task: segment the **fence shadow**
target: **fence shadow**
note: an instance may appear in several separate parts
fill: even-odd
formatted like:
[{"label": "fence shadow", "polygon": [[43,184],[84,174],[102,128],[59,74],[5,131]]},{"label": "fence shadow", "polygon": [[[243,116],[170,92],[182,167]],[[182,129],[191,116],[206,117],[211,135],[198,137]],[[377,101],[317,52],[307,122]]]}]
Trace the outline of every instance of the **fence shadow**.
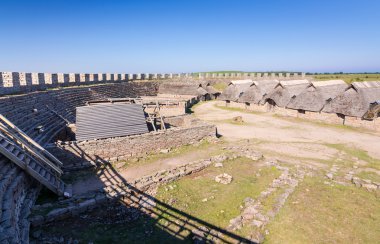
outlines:
[{"label": "fence shadow", "polygon": [[[96,176],[104,187],[112,188],[112,194],[108,193],[108,198],[120,205],[139,212],[139,214],[149,218],[154,227],[152,231],[160,236],[160,242],[168,243],[183,242],[208,243],[255,243],[250,240],[224,229],[207,222],[207,220],[200,219],[159,200],[145,191],[148,189],[138,189],[122,176],[114,167],[111,163],[97,156],[95,161],[96,163],[95,170],[91,170]],[[85,158],[87,154],[77,147],[77,157]],[[150,242],[148,235],[143,242]],[[70,154],[74,153],[66,151]]]}]

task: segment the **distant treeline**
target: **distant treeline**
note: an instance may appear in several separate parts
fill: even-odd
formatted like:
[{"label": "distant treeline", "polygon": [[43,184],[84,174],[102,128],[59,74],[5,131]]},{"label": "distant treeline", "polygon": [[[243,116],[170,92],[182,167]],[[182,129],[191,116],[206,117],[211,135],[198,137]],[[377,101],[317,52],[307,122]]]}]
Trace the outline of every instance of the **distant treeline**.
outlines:
[{"label": "distant treeline", "polygon": [[380,74],[380,72],[368,72],[352,73],[340,72],[336,72],[328,73],[330,72],[321,73],[315,72],[317,73],[307,72],[306,71],[306,75],[353,75],[370,74]]},{"label": "distant treeline", "polygon": [[[237,71],[231,70],[233,71],[220,71],[200,72],[196,72],[192,74],[197,74],[202,73],[200,74],[211,73],[254,73],[297,73],[303,73],[300,71],[257,71]],[[380,74],[380,72],[361,72],[357,73],[339,72],[305,72],[306,75],[353,75],[372,74]]]}]

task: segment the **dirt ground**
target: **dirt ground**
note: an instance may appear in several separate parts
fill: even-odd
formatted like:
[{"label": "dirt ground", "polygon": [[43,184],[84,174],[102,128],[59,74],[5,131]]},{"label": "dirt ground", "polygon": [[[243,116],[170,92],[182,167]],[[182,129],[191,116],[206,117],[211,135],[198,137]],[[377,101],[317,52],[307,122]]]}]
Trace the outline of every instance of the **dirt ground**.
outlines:
[{"label": "dirt ground", "polygon": [[[344,144],[350,147],[366,151],[372,157],[380,159],[380,135],[377,133],[363,132],[352,130],[325,126],[311,122],[291,121],[275,116],[268,114],[259,114],[247,113],[236,111],[229,111],[216,107],[217,102],[213,101],[212,102],[202,103],[194,108],[195,115],[200,119],[216,124],[220,135],[228,141],[237,141],[243,139],[252,139],[261,142],[257,144],[258,148],[268,149],[280,153],[285,153],[294,155],[298,157],[303,157],[325,159],[335,153],[333,149],[323,146],[325,144]],[[226,122],[227,120],[237,116],[242,116],[245,123],[238,125]]]},{"label": "dirt ground", "polygon": [[[134,207],[120,203],[92,210],[79,218],[71,218],[42,226],[31,231],[33,236],[42,231],[37,243],[53,243],[49,240],[77,240],[81,243],[194,243],[196,237],[206,238],[211,243],[348,243],[376,243],[380,236],[379,228],[380,218],[379,186],[380,178],[380,135],[372,132],[302,121],[260,113],[250,113],[245,111],[227,110],[216,106],[217,102],[212,101],[198,104],[193,109],[194,115],[200,119],[216,125],[220,139],[205,140],[197,144],[184,146],[165,153],[154,154],[144,158],[129,162],[122,162],[100,169],[95,175],[92,171],[84,177],[74,177],[73,190],[75,195],[79,195],[100,189],[107,185],[116,184],[115,179],[122,178],[129,181],[166,169],[174,168],[186,163],[215,156],[221,160],[201,171],[161,185],[154,192],[150,197],[154,198],[155,207],[141,211],[143,204]],[[230,175],[233,180],[228,184],[221,184],[215,181],[215,177],[223,173]],[[262,152],[263,158],[252,159],[247,152]],[[232,117],[242,116],[243,122],[233,122]],[[235,153],[243,156],[232,157]],[[49,242],[39,242],[45,239]]]},{"label": "dirt ground", "polygon": [[115,177],[115,172],[110,170],[102,170],[101,173],[95,174],[91,174],[88,176],[74,182],[73,187],[73,195],[79,195],[104,188],[105,185],[112,184],[112,179],[120,177],[130,182],[131,182],[144,176],[149,175],[164,169],[172,169],[196,160],[205,159],[218,150],[218,146],[214,145],[201,146],[192,148],[185,152],[179,152],[175,150],[166,154],[160,154],[158,158],[146,162],[142,161],[135,162],[131,165],[127,165],[126,162],[122,162],[117,165],[116,166],[118,177]]},{"label": "dirt ground", "polygon": [[[257,150],[264,152],[268,156],[272,155],[289,156],[296,158],[303,158],[313,160],[330,160],[342,157],[342,152],[336,149],[330,147],[326,144],[341,144],[345,145],[349,148],[362,150],[368,153],[371,157],[380,159],[380,135],[373,133],[365,133],[358,131],[332,127],[326,127],[316,123],[311,123],[295,121],[290,121],[280,117],[276,117],[269,114],[256,114],[237,111],[230,111],[222,109],[215,105],[219,102],[213,101],[200,104],[194,108],[194,112],[195,116],[202,120],[217,125],[218,134],[220,134],[227,144],[233,144],[238,142],[245,145],[250,144]],[[126,180],[131,181],[158,171],[164,169],[168,169],[197,160],[206,158],[217,148],[214,147],[210,148],[201,148],[195,151],[191,151],[187,152],[165,158],[154,160],[149,163],[139,163],[123,168],[118,168],[118,173]],[[80,180],[73,184],[73,194],[79,194],[103,188],[107,180],[112,178],[112,172],[107,172],[102,175],[96,175]],[[240,124],[229,123],[229,120],[237,116],[242,116],[244,122]],[[241,141],[248,138],[249,142]],[[103,180],[99,181],[99,176]]]}]

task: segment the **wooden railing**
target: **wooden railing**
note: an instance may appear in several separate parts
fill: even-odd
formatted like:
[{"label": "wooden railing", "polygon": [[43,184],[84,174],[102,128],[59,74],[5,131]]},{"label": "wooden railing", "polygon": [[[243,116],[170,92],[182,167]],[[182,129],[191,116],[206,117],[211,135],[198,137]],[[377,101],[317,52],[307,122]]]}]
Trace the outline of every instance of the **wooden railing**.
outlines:
[{"label": "wooden railing", "polygon": [[48,166],[53,170],[60,176],[63,173],[60,167],[64,164],[55,157],[26,134],[10,121],[2,115],[0,113],[0,131],[7,135],[7,136],[11,138],[22,148],[41,162]]}]

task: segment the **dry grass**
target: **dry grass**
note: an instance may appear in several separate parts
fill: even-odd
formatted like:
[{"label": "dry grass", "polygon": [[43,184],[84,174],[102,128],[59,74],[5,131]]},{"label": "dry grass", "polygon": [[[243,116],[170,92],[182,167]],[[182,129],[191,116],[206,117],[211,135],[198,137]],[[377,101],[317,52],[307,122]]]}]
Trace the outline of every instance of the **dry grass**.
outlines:
[{"label": "dry grass", "polygon": [[380,79],[380,74],[338,74],[336,75],[314,75],[313,78],[315,78],[317,80],[329,80],[340,79],[345,81],[346,83],[351,84],[352,82],[371,81],[379,81]]},{"label": "dry grass", "polygon": [[[260,194],[275,177],[279,176],[280,172],[275,168],[263,168],[260,172],[260,177],[255,176],[259,171],[255,161],[245,158],[240,158],[230,161],[225,161],[222,168],[211,167],[197,174],[183,178],[171,185],[175,185],[174,189],[166,191],[167,185],[161,186],[156,197],[160,200],[167,202],[171,199],[176,201],[172,205],[176,208],[205,221],[222,228],[226,228],[230,220],[240,214],[240,206],[246,197],[250,197],[255,198]],[[222,173],[226,173],[232,175],[233,179],[232,183],[225,185],[215,182],[215,176]],[[207,198],[207,201],[201,201]]]},{"label": "dry grass", "polygon": [[380,222],[379,199],[373,194],[352,186],[333,186],[325,185],[322,179],[314,178],[306,178],[304,182],[299,186],[294,194],[289,198],[287,203],[273,222],[269,224],[269,235],[266,240],[266,243],[377,243],[380,238]]},{"label": "dry grass", "polygon": [[227,87],[228,86],[227,83],[223,82],[219,82],[221,83],[217,83],[213,85],[214,88],[219,91],[224,91]]}]

